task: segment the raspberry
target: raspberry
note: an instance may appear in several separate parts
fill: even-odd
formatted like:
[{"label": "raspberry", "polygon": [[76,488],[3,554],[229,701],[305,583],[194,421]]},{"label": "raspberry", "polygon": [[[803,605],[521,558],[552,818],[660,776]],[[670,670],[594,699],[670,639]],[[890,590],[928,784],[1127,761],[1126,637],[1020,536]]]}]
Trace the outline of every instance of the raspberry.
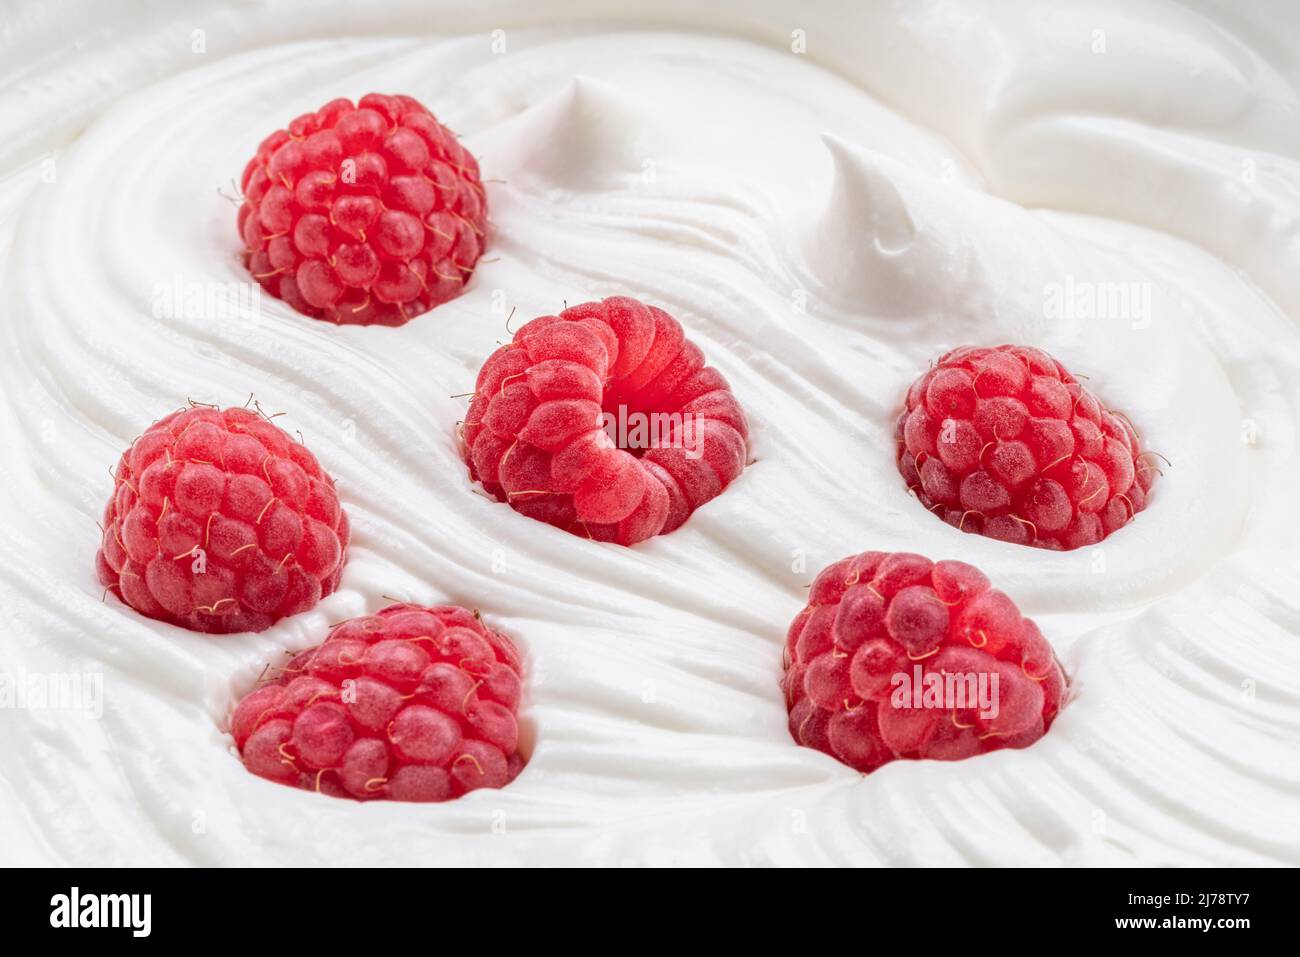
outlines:
[{"label": "raspberry", "polygon": [[1022,617],[1014,603],[974,567],[958,561],[935,561],[909,553],[868,552],[838,561],[821,571],[810,588],[809,602],[788,628],[783,683],[792,735],[798,743],[824,752],[865,773],[897,758],[954,760],[1004,748],[1024,748],[1045,734],[1066,699],[1067,679],[1051,648],[1033,621]]},{"label": "raspberry", "polygon": [[957,528],[1009,542],[1061,550],[1095,544],[1133,519],[1146,506],[1158,468],[1148,458],[1159,454],[1144,451],[1132,423],[1124,414],[1108,410],[1057,361],[1036,348],[1005,345],[994,348],[964,347],[949,352],[911,386],[896,428],[897,464],[908,486],[926,507]]},{"label": "raspberry", "polygon": [[244,170],[238,228],[246,246],[245,265],[268,292],[304,314],[338,323],[400,325],[461,293],[482,251],[486,233],[486,198],[475,159],[427,109],[411,97],[369,94],[355,105],[339,98],[266,137]]},{"label": "raspberry", "polygon": [[520,656],[508,638],[485,627],[477,614],[460,607],[394,604],[371,616],[351,619],[334,627],[321,645],[301,654],[240,701],[231,717],[231,732],[247,769],[268,779],[340,797],[440,802],[478,788],[501,788],[514,779],[523,765],[516,717],[522,689]]},{"label": "raspberry", "polygon": [[115,487],[104,513],[102,544],[96,558],[99,581],[140,614],[197,631],[215,633],[264,630],[280,618],[306,610],[337,587],[345,561],[349,534],[348,519],[337,498],[332,480],[308,449],[256,412],[196,405],[173,413],[153,424],[124,452],[115,469]]},{"label": "raspberry", "polygon": [[462,433],[463,455],[473,480],[521,513],[583,536],[628,545],[675,530],[699,507],[722,492],[747,464],[747,420],[722,374],[706,365],[702,350],[686,339],[681,325],[662,310],[623,296],[571,307],[557,316],[542,316],[524,325],[483,364]]}]

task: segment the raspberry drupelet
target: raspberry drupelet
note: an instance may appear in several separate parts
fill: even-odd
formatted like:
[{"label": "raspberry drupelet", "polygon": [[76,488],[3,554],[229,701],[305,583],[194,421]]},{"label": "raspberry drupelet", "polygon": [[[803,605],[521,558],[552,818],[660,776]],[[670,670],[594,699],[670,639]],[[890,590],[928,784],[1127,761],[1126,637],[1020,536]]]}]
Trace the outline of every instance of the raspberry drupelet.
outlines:
[{"label": "raspberry drupelet", "polygon": [[257,412],[237,408],[225,409],[196,405],[171,414],[150,426],[121,457],[114,471],[115,488],[104,513],[102,543],[95,560],[100,583],[141,614],[196,631],[216,633],[263,630],[281,618],[304,611],[337,588],[346,557],[350,528],[331,479],[307,448]]},{"label": "raspberry drupelet", "polygon": [[664,311],[627,297],[613,297],[531,320],[484,362],[462,432],[463,454],[472,479],[520,513],[583,536],[628,545],[675,530],[698,508],[721,493],[746,466],[748,428],[745,416],[723,375],[705,364],[703,352],[685,337],[682,326]]},{"label": "raspberry drupelet", "polygon": [[1158,471],[1155,452],[1143,451],[1135,427],[1123,413],[1107,409],[1057,361],[1039,349],[1004,344],[995,348],[963,347],[947,353],[911,386],[896,427],[897,465],[908,486],[925,507],[956,528],[1009,542],[1063,550],[1095,544],[1132,520],[1146,505]]},{"label": "raspberry drupelet", "polygon": [[399,325],[461,294],[482,251],[487,231],[487,204],[476,160],[428,110],[410,96],[369,94],[356,103],[339,98],[266,137],[244,170],[238,228],[246,246],[245,265],[268,292],[304,314],[337,323]]},{"label": "raspberry drupelet", "polygon": [[440,802],[479,788],[501,788],[514,779],[522,767],[517,718],[522,686],[521,657],[508,637],[485,626],[477,614],[460,607],[394,604],[373,615],[352,619],[334,627],[320,646],[299,655],[240,701],[231,718],[231,731],[247,770],[271,780],[340,797]]},{"label": "raspberry drupelet", "polygon": [[783,683],[792,735],[799,744],[820,750],[861,771],[869,772],[894,759],[956,760],[999,749],[1027,747],[1047,731],[1065,701],[1068,681],[1049,644],[1032,622],[976,568],[958,561],[935,562],[911,553],[866,552],[831,564],[815,578],[806,605],[788,630]]}]

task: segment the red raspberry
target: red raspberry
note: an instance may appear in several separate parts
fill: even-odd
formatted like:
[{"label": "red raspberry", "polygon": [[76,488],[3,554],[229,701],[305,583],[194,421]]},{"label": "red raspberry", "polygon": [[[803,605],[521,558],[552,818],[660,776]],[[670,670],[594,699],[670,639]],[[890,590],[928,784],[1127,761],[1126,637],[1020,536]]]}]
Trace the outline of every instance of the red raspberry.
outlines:
[{"label": "red raspberry", "polygon": [[[463,431],[463,455],[473,479],[521,513],[583,536],[628,545],[677,529],[694,510],[721,493],[746,465],[748,432],[745,416],[721,373],[706,365],[702,351],[687,339],[680,324],[662,310],[623,296],[571,307],[557,316],[542,316],[526,324],[482,365]],[[617,443],[603,424],[614,423],[614,431],[627,441]]]},{"label": "red raspberry", "polygon": [[897,758],[955,760],[1003,748],[1024,748],[1045,734],[1064,702],[1068,683],[1051,647],[1033,622],[1021,616],[1015,604],[974,567],[958,561],[936,562],[911,553],[868,552],[835,562],[820,573],[811,586],[808,605],[796,617],[788,630],[783,681],[793,737],[798,743],[820,750],[865,773]]},{"label": "red raspberry", "polygon": [[306,315],[339,323],[398,325],[460,294],[482,251],[486,233],[486,198],[475,159],[427,109],[409,96],[365,95],[357,105],[339,98],[266,137],[243,172],[238,227],[246,245],[245,264],[267,291]]},{"label": "red raspberry", "polygon": [[1143,451],[1135,429],[1124,414],[1108,410],[1055,359],[1036,348],[1005,345],[994,348],[961,347],[946,354],[910,387],[896,429],[898,467],[908,485],[926,507],[957,528],[1009,542],[1062,550],[1095,544],[1133,519],[1145,506],[1158,469],[1147,458],[1158,454]]},{"label": "red raspberry", "polygon": [[517,719],[522,671],[519,655],[508,638],[485,627],[476,614],[459,607],[394,604],[371,616],[351,619],[333,628],[323,644],[294,658],[278,675],[243,698],[232,715],[231,730],[246,767],[255,774],[280,782],[341,797],[440,802],[478,788],[500,788],[512,781],[522,767]]},{"label": "red raspberry", "polygon": [[337,498],[332,478],[322,469],[311,452],[261,415],[244,409],[196,406],[173,413],[150,426],[122,456],[115,470],[115,488],[105,510],[102,544],[95,561],[100,582],[141,614],[197,631],[220,633],[263,630],[281,618],[308,609],[338,586],[349,537],[348,519]]}]

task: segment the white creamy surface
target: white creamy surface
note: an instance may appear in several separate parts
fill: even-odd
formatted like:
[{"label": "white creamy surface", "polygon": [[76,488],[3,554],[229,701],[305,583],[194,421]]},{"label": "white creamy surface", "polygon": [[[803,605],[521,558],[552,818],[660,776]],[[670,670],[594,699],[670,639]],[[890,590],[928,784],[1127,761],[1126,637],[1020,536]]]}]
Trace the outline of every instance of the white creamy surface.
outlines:
[{"label": "white creamy surface", "polygon": [[[1144,3],[658,3],[653,22],[627,2],[384,4],[347,3],[35,4],[0,14],[0,444],[0,672],[103,674],[103,717],[36,708],[0,711],[0,862],[126,864],[423,863],[1300,864],[1300,463],[1296,424],[1300,398],[1300,16],[1290,4]],[[471,491],[453,439],[480,362],[520,319],[622,292],[667,308],[729,379],[751,419],[753,465],[677,532],[628,549],[586,541],[529,520]],[[334,96],[409,92],[464,137],[487,176],[494,238],[465,295],[399,329],[330,327],[270,299],[236,321],[153,315],[156,286],[244,282],[230,188],[263,135]],[[823,564],[870,547],[973,561],[1039,623],[1074,675],[1076,698],[1032,748],[954,763],[896,762],[866,777],[790,740],[778,682],[784,631]],[[357,804],[271,784],[245,772],[224,729],[229,707],[269,662],[321,641],[328,623],[383,607],[387,597],[474,606],[526,649],[533,758],[516,783],[442,805]],[[340,592],[263,634],[208,638],[147,620],[100,592],[92,567],[111,464],[140,430],[187,398],[240,406],[250,392],[335,475],[355,533]],[[947,347],[1007,341],[1043,346],[1136,422],[1147,444],[1171,460],[1146,512],[1099,546],[1060,555],[957,533],[908,496],[893,463],[893,419],[907,384]],[[1151,293],[1148,317],[1049,317],[1047,289],[1130,282]]]}]

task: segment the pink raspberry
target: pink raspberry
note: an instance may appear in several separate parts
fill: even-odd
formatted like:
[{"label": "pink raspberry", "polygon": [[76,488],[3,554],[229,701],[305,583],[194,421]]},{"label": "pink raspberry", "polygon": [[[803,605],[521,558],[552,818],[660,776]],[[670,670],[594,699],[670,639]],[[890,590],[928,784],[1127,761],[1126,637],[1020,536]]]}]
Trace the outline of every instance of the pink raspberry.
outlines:
[{"label": "pink raspberry", "polygon": [[487,229],[487,206],[476,160],[428,110],[410,96],[365,95],[357,105],[339,98],[266,137],[243,172],[238,226],[246,246],[245,264],[267,291],[303,314],[337,323],[399,325],[461,294],[482,251]]},{"label": "pink raspberry", "polygon": [[1033,621],[1021,616],[1015,604],[974,567],[958,561],[933,562],[916,554],[868,552],[835,562],[820,573],[811,586],[808,605],[796,616],[788,631],[783,679],[792,735],[799,744],[820,750],[865,773],[897,758],[955,760],[1004,748],[1024,748],[1045,734],[1065,701],[1068,681],[1051,648]]},{"label": "pink raspberry", "polygon": [[263,630],[281,618],[306,610],[337,587],[346,558],[350,526],[329,477],[306,447],[259,414],[245,409],[196,406],[173,413],[153,424],[125,452],[116,466],[114,491],[104,513],[102,544],[95,559],[99,581],[140,614],[197,631],[219,633]]},{"label": "pink raspberry", "polygon": [[1054,549],[1072,549],[1097,543],[1133,519],[1145,506],[1158,470],[1152,460],[1158,453],[1144,452],[1131,421],[1121,413],[1107,409],[1056,360],[1036,348],[1006,345],[993,348],[961,347],[946,354],[910,387],[896,429],[898,467],[908,485],[926,507],[957,528],[1010,542]]},{"label": "pink raspberry", "polygon": [[271,780],[340,797],[410,801],[443,801],[479,788],[501,788],[514,779],[522,767],[517,716],[522,687],[520,658],[509,638],[484,626],[478,615],[461,607],[394,604],[371,616],[355,618],[334,627],[321,645],[300,655],[240,701],[231,718],[231,732],[247,769]]},{"label": "pink raspberry", "polygon": [[483,364],[462,433],[463,455],[473,480],[521,513],[583,536],[628,545],[675,530],[698,508],[721,493],[746,467],[747,420],[722,374],[705,364],[703,352],[686,338],[679,323],[662,310],[623,296],[571,307],[557,316],[542,316],[524,325]]}]

